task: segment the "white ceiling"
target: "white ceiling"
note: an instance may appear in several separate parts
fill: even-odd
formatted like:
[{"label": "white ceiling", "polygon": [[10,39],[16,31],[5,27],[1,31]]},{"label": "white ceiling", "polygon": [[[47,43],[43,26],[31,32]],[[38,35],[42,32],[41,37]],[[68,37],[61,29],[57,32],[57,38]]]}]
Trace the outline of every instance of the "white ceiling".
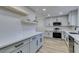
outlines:
[{"label": "white ceiling", "polygon": [[[30,6],[30,8],[31,8],[37,13],[40,15],[47,17],[48,17],[48,13],[50,16],[54,16],[65,15],[69,13],[69,11],[74,10],[78,8],[78,6]],[[44,9],[45,7],[46,11],[41,10]]]}]

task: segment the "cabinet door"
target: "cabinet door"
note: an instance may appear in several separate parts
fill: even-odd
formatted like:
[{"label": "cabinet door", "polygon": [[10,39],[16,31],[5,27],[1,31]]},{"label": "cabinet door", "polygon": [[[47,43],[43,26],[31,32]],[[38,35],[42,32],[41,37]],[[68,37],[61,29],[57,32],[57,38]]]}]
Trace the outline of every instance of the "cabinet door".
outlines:
[{"label": "cabinet door", "polygon": [[73,11],[69,13],[69,24],[73,26],[76,26],[77,24],[77,11]]},{"label": "cabinet door", "polygon": [[72,25],[72,13],[69,13],[68,20],[69,25]]},{"label": "cabinet door", "polygon": [[77,15],[76,11],[73,11],[72,14],[72,25],[75,25],[76,27]]},{"label": "cabinet door", "polygon": [[43,42],[43,36],[41,35],[37,35],[33,37],[32,37],[30,41],[30,53],[34,53],[42,46]]},{"label": "cabinet door", "polygon": [[76,42],[75,40],[74,45],[74,51],[75,53],[79,53],[79,42]]},{"label": "cabinet door", "polygon": [[35,36],[31,38],[30,43],[30,53],[35,53],[37,49],[38,44],[36,36]]},{"label": "cabinet door", "polygon": [[43,44],[43,37],[41,33],[39,36],[38,34],[38,50]]}]

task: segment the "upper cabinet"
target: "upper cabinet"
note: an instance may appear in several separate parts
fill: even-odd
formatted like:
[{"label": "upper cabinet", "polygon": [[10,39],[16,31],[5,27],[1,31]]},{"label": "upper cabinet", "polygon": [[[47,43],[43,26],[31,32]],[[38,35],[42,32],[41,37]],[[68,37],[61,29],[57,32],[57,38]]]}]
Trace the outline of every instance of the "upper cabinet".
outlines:
[{"label": "upper cabinet", "polygon": [[45,26],[53,26],[53,23],[56,22],[60,22],[61,24],[61,26],[68,26],[68,22],[67,19],[68,19],[67,15],[62,15],[64,16],[59,16],[50,18],[45,20]]},{"label": "upper cabinet", "polygon": [[75,11],[71,11],[68,16],[68,22],[69,26],[77,26],[77,18],[78,20],[77,16],[78,16],[77,10],[73,10]]},{"label": "upper cabinet", "polygon": [[15,6],[1,6],[4,8],[14,13],[24,16],[28,15],[28,12],[25,10],[19,7]]}]

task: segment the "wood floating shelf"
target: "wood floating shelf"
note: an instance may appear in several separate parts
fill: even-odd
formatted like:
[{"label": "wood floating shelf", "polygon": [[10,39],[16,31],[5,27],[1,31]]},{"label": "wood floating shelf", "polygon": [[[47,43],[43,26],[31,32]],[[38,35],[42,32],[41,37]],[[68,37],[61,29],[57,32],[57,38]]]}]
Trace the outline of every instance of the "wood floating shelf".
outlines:
[{"label": "wood floating shelf", "polygon": [[29,13],[19,7],[17,6],[1,6],[4,8],[10,11],[23,16],[29,15],[27,14]]}]

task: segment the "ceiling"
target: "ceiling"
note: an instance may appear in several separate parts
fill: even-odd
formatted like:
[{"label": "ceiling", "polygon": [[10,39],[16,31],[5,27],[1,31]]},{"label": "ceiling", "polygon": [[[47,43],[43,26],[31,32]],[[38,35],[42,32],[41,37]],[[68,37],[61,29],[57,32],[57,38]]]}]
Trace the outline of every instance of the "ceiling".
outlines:
[{"label": "ceiling", "polygon": [[[77,6],[30,6],[30,8],[31,8],[38,14],[42,16],[49,17],[54,16],[67,15],[71,10],[75,10],[79,7]],[[43,9],[47,9],[45,11],[41,10]]]}]

